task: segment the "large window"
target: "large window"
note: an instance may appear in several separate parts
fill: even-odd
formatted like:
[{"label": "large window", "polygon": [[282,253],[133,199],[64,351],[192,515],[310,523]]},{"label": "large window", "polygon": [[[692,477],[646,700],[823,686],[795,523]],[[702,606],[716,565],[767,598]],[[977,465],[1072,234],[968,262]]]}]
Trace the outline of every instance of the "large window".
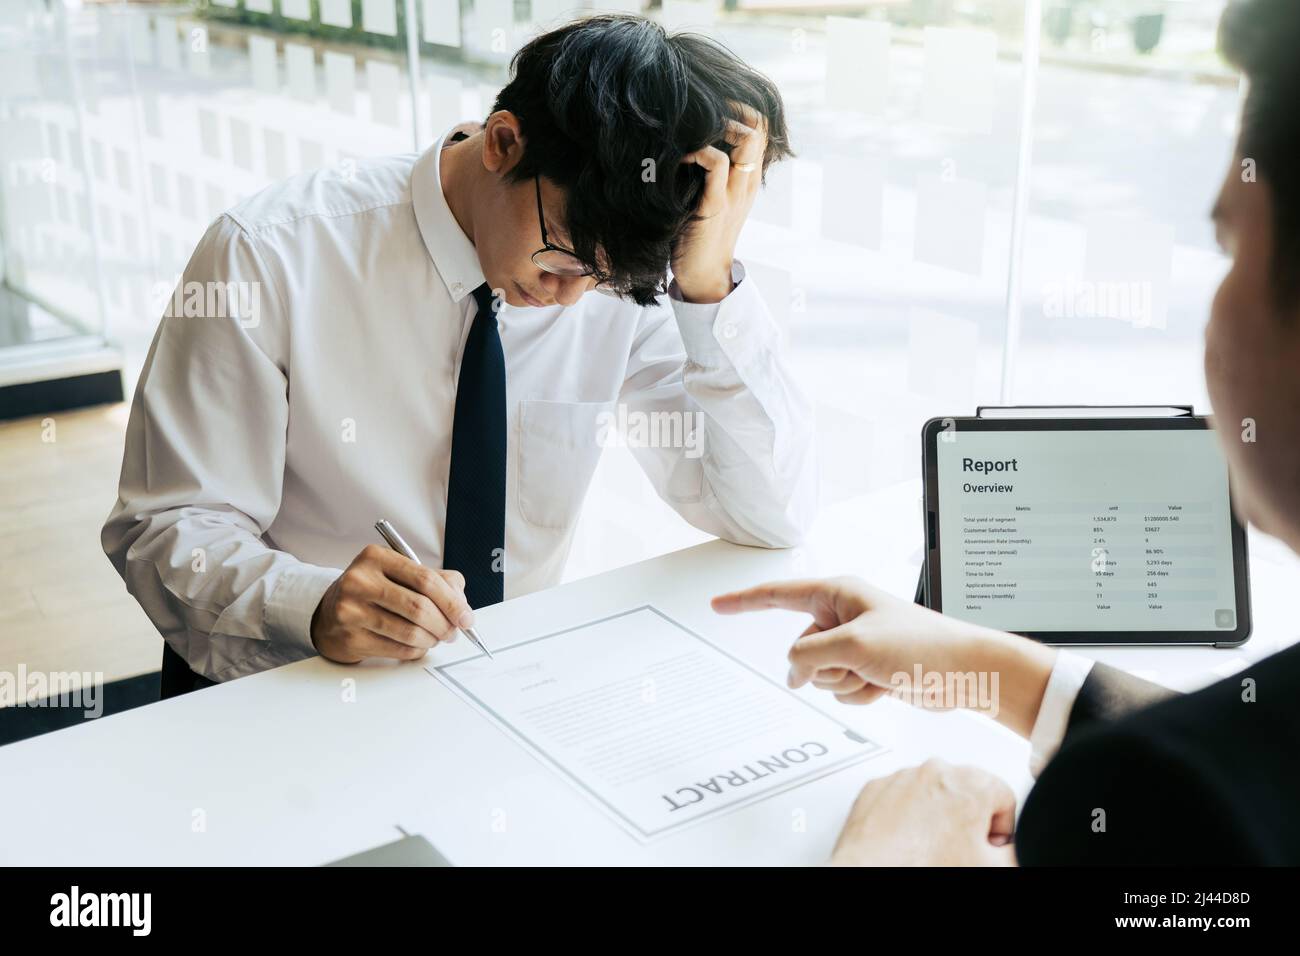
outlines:
[{"label": "large window", "polygon": [[[774,168],[738,251],[786,332],[795,368],[817,405],[824,503],[916,475],[920,425],[928,416],[965,413],[979,403],[1203,403],[1199,337],[1213,285],[1224,268],[1204,215],[1231,150],[1239,89],[1212,51],[1222,0],[718,0],[599,1],[587,7],[645,12],[671,28],[699,29],[720,39],[774,79],[784,94],[798,159]],[[177,275],[211,217],[270,182],[306,169],[327,167],[346,177],[356,157],[422,149],[452,123],[485,116],[513,50],[535,32],[588,10],[566,0],[215,0],[195,4],[5,0],[0,5],[0,135],[5,285],[64,321],[69,335],[94,332],[125,349],[130,385]],[[569,570],[573,576],[684,544],[697,536],[680,522],[655,517],[664,509],[627,455],[612,448],[598,474]]]}]

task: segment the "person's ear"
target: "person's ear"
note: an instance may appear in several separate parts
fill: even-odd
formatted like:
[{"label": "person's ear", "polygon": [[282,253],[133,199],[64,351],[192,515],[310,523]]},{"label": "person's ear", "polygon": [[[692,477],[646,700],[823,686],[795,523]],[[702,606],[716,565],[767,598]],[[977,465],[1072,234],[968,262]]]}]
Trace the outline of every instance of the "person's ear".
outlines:
[{"label": "person's ear", "polygon": [[509,111],[503,110],[494,113],[488,118],[484,131],[483,164],[487,170],[499,175],[505,175],[522,160],[525,148],[525,140],[518,117]]}]

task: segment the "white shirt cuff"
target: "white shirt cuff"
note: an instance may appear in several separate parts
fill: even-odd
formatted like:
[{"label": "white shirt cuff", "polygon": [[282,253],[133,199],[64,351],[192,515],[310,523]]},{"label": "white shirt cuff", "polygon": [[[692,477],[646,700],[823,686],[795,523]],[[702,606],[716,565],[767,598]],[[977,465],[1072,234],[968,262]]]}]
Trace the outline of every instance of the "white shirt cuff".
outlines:
[{"label": "white shirt cuff", "polygon": [[1030,737],[1031,751],[1029,772],[1036,778],[1059,749],[1065,735],[1071,711],[1078,694],[1094,663],[1092,659],[1064,651],[1058,651],[1057,658],[1050,676]]},{"label": "white shirt cuff", "polygon": [[264,606],[265,622],[268,638],[272,643],[284,645],[315,655],[317,651],[311,639],[311,619],[326,590],[342,574],[340,570],[303,563],[284,570],[278,577]]},{"label": "white shirt cuff", "polygon": [[[685,300],[675,277],[671,281],[668,288],[668,296],[674,303],[694,307],[695,311],[715,312],[720,303],[692,303]],[[738,259],[733,259],[731,272],[733,285],[732,292],[745,279],[745,270],[742,263]]]},{"label": "white shirt cuff", "polygon": [[718,303],[691,303],[680,300],[675,278],[670,286],[668,297],[674,310],[688,361],[705,369],[714,369],[726,367],[743,368],[757,355],[763,354],[775,346],[779,332],[752,278],[739,260],[733,260],[732,274],[735,285],[730,294]]}]

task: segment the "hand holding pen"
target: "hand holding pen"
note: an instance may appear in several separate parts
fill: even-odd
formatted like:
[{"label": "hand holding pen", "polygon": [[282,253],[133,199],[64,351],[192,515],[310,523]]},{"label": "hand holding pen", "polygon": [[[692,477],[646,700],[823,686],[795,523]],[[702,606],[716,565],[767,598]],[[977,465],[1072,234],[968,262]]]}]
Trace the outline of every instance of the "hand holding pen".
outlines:
[{"label": "hand holding pen", "polygon": [[367,545],[327,590],[312,615],[310,635],[313,644],[323,657],[342,663],[355,663],[370,657],[410,660],[421,659],[436,643],[453,641],[459,631],[473,626],[473,612],[464,596],[464,578],[458,571],[427,568],[414,559],[380,544]]},{"label": "hand holding pen", "polygon": [[[393,550],[419,564],[419,558],[390,523],[384,518],[375,523],[375,528]],[[463,615],[459,622],[459,627],[473,643],[491,659],[494,657],[484,644],[473,626],[472,608],[468,615]],[[464,588],[464,577],[457,572],[451,572],[457,575],[462,593]]]}]

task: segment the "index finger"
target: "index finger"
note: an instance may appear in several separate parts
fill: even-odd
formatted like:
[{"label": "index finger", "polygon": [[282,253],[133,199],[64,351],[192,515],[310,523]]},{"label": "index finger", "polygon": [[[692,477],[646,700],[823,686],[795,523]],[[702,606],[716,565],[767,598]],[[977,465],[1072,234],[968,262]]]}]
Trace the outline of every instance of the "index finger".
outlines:
[{"label": "index finger", "polygon": [[390,580],[428,597],[454,626],[461,628],[472,626],[474,621],[473,612],[463,594],[434,569],[417,563],[394,551],[385,551],[380,562],[382,571]]},{"label": "index finger", "polygon": [[700,166],[706,171],[704,189],[700,202],[701,215],[705,214],[702,210],[713,210],[707,215],[715,214],[726,194],[727,184],[729,180],[730,162],[726,153],[712,145],[707,145],[683,157],[682,163],[694,163]]},{"label": "index finger", "polygon": [[761,168],[766,154],[768,141],[767,122],[763,114],[749,105],[735,100],[729,101],[732,108],[739,114],[738,118],[730,121],[729,130],[739,136],[727,136],[728,141],[732,142],[734,147],[731,154],[731,163],[754,163]]},{"label": "index finger", "polygon": [[711,607],[717,612],[723,614],[733,614],[766,609],[783,609],[813,613],[818,601],[818,590],[826,585],[822,582],[810,579],[770,582],[716,596],[711,601]]},{"label": "index finger", "polygon": [[737,100],[729,100],[728,103],[734,111],[738,114],[736,118],[738,121],[756,132],[765,140],[768,128],[767,118],[761,111],[747,103]]}]

